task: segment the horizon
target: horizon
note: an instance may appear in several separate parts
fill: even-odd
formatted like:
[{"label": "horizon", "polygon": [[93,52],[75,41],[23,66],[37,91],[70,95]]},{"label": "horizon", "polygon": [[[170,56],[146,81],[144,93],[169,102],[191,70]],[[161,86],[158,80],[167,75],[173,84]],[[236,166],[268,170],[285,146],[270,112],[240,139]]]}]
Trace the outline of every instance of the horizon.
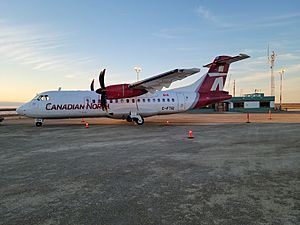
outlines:
[{"label": "horizon", "polygon": [[30,100],[38,93],[49,90],[56,90],[60,87],[64,90],[88,90],[92,79],[97,79],[100,69],[107,69],[106,84],[128,83],[136,81],[136,74],[133,68],[138,65],[142,68],[139,79],[144,79],[177,68],[200,68],[201,72],[174,84],[169,89],[190,84],[205,74],[207,70],[201,66],[210,63],[217,55],[236,55],[240,53],[248,54],[251,58],[231,65],[224,89],[232,93],[233,80],[236,81],[236,96],[253,93],[258,90],[270,96],[270,66],[268,62],[267,49],[274,50],[277,55],[274,69],[275,81],[275,103],[279,102],[279,72],[283,67],[285,71],[283,79],[283,103],[300,103],[300,78],[298,74],[300,67],[300,32],[298,28],[300,21],[300,2],[292,1],[274,3],[270,0],[245,2],[238,4],[234,1],[226,1],[225,5],[217,1],[154,1],[150,2],[128,1],[117,2],[95,1],[76,2],[71,4],[67,1],[42,2],[34,0],[24,2],[14,1],[1,1],[0,6],[1,10],[0,23],[0,107],[26,102]]}]

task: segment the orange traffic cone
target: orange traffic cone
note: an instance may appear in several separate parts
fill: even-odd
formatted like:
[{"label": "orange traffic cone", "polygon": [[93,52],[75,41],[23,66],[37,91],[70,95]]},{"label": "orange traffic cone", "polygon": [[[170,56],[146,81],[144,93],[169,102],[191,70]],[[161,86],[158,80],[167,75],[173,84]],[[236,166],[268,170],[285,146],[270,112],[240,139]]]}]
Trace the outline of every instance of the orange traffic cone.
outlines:
[{"label": "orange traffic cone", "polygon": [[192,130],[189,130],[188,134],[188,138],[191,139],[195,138],[193,137],[193,133]]},{"label": "orange traffic cone", "polygon": [[89,125],[87,121],[85,124],[86,129],[87,128],[89,128]]}]

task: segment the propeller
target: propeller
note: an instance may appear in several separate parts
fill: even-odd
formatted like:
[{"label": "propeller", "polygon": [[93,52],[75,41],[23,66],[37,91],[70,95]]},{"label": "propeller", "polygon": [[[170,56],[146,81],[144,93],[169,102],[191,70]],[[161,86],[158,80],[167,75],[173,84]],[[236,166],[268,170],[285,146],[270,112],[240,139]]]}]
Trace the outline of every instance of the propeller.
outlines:
[{"label": "propeller", "polygon": [[90,86],[90,90],[93,91],[94,91],[94,79],[93,79]]},{"label": "propeller", "polygon": [[[106,70],[107,69],[105,69],[100,72],[99,77],[100,88],[96,90],[96,94],[97,93],[101,95],[101,106],[103,111],[106,110],[107,112],[107,95],[105,87],[104,78]],[[93,87],[94,89],[93,85],[94,80],[93,79],[91,86],[91,91],[92,89]]]}]

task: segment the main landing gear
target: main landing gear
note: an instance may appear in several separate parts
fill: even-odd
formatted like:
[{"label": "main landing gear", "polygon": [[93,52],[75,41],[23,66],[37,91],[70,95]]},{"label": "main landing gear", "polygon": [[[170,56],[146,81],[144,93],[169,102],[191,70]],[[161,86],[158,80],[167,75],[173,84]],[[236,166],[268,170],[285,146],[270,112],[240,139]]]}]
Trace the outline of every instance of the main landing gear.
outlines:
[{"label": "main landing gear", "polygon": [[144,118],[140,115],[136,114],[138,115],[136,115],[131,114],[127,116],[126,120],[127,122],[131,122],[133,121],[138,125],[143,125],[144,123]]},{"label": "main landing gear", "polygon": [[42,126],[43,120],[44,119],[36,118],[35,120],[37,128],[38,127]]}]

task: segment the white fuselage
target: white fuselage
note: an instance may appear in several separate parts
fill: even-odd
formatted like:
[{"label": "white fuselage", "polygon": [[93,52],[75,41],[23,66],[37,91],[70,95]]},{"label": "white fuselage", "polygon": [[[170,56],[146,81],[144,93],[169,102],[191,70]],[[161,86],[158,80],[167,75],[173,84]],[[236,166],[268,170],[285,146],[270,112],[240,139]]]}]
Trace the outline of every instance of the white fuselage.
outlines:
[{"label": "white fuselage", "polygon": [[191,108],[197,100],[197,94],[194,92],[180,92],[173,90],[169,91],[158,91],[153,94],[148,93],[137,97],[120,99],[115,99],[107,100],[108,110],[102,110],[100,102],[100,95],[92,91],[50,91],[41,93],[35,98],[17,109],[18,114],[24,115],[29,117],[45,119],[54,118],[68,118],[91,117],[107,117],[121,119],[125,119],[130,114],[138,114],[144,117],[183,112]]}]

